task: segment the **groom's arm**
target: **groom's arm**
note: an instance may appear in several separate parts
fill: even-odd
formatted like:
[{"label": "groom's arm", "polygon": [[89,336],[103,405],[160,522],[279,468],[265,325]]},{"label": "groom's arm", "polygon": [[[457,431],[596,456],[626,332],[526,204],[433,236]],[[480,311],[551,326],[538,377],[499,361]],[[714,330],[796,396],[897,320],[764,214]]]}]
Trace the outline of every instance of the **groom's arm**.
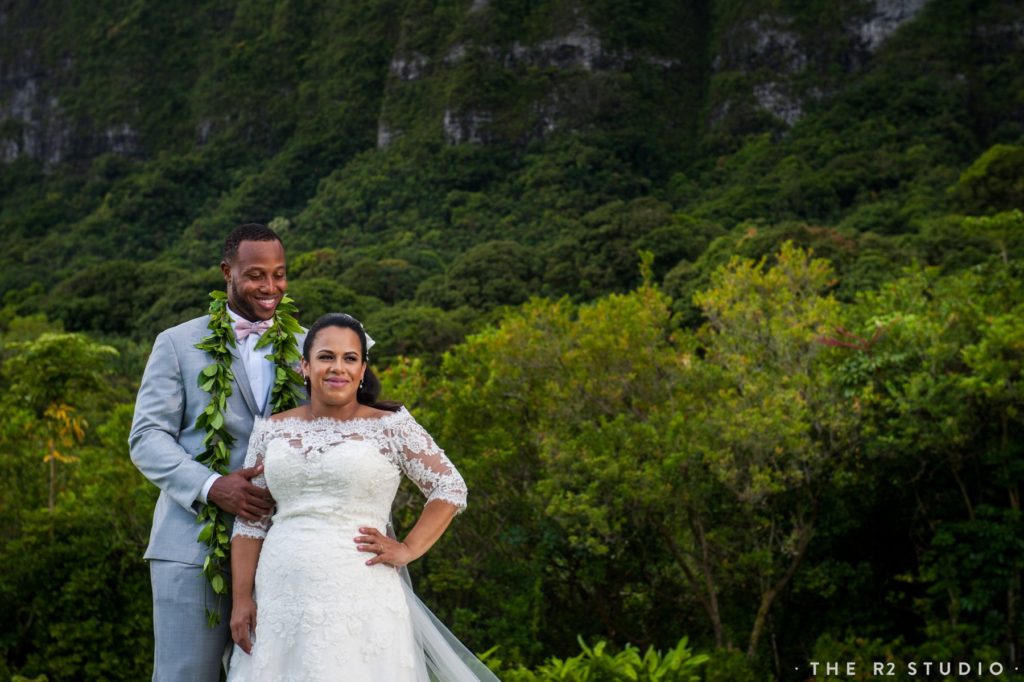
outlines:
[{"label": "groom's arm", "polygon": [[145,370],[137,397],[133,422],[129,438],[129,450],[133,462],[145,477],[165,492],[179,505],[194,512],[196,503],[211,473],[207,467],[197,462],[178,442],[185,413],[185,391],[179,359],[169,334],[165,331],[157,337]]},{"label": "groom's arm", "polygon": [[199,513],[198,505],[210,502],[227,512],[251,520],[262,518],[272,508],[272,499],[267,491],[251,484],[250,479],[262,472],[258,467],[238,470],[224,476],[212,475],[208,467],[198,462],[181,446],[179,439],[186,413],[184,381],[195,381],[198,377],[184,377],[178,355],[169,334],[165,332],[158,336],[146,367],[137,397],[133,423],[129,438],[129,448],[132,461],[147,478],[170,496],[175,502],[193,513]]}]

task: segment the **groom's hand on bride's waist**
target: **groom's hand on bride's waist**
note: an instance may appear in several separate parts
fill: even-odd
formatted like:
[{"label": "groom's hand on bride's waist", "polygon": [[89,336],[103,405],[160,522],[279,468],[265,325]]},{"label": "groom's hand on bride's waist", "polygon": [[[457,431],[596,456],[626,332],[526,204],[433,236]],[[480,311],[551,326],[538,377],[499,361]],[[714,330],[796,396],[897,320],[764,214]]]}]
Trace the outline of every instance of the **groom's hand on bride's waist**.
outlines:
[{"label": "groom's hand on bride's waist", "polygon": [[274,500],[268,490],[253,485],[250,480],[263,472],[263,466],[243,468],[218,478],[212,485],[207,496],[208,501],[225,511],[250,521],[258,521],[272,512]]}]

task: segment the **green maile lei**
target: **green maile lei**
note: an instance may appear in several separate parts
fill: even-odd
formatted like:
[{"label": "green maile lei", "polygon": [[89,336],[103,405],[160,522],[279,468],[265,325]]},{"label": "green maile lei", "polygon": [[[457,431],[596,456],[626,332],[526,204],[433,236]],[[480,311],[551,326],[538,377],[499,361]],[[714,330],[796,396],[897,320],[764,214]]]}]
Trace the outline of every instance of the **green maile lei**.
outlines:
[{"label": "green maile lei", "polygon": [[[234,439],[226,428],[224,416],[228,397],[232,394],[234,377],[231,367],[233,357],[230,349],[236,345],[234,328],[227,309],[227,294],[221,290],[210,293],[209,332],[195,347],[210,354],[214,361],[199,374],[198,381],[200,388],[211,395],[210,403],[197,419],[194,426],[205,431],[204,451],[195,459],[213,472],[223,475],[230,473],[230,454]],[[275,377],[270,396],[272,411],[276,413],[295,407],[302,398],[302,378],[293,368],[301,357],[295,337],[302,329],[292,314],[298,311],[291,298],[284,296],[276,309],[271,327],[261,335],[255,348],[260,349],[270,345],[271,350],[266,357],[276,365]],[[229,566],[230,538],[224,512],[213,504],[202,505],[196,521],[204,526],[197,537],[210,548],[201,570],[219,599],[228,592],[227,570]],[[209,626],[213,627],[220,622],[219,608],[208,608],[206,613]]]}]

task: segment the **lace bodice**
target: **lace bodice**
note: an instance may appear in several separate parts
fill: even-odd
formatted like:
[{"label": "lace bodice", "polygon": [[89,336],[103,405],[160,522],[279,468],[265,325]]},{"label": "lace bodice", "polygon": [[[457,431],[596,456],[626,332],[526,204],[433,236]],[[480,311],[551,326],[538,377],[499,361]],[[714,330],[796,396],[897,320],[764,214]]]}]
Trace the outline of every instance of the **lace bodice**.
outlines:
[{"label": "lace bodice", "polygon": [[264,473],[251,480],[257,486],[270,489],[277,506],[272,516],[254,522],[236,518],[233,533],[262,540],[274,521],[308,518],[358,518],[382,528],[386,522],[402,475],[409,477],[429,500],[445,500],[460,510],[465,509],[467,492],[464,480],[444,453],[407,410],[403,409],[381,418],[362,418],[342,421],[329,418],[257,420],[250,438],[245,467],[264,464]]}]

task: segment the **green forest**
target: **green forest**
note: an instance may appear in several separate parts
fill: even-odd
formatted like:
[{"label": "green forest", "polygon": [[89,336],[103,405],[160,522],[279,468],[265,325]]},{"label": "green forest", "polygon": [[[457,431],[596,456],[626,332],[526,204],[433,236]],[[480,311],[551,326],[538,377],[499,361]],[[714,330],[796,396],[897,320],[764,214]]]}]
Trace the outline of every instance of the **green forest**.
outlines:
[{"label": "green forest", "polygon": [[[732,682],[835,679],[811,662],[856,662],[857,679],[965,679],[963,675],[919,671],[922,661],[969,662],[974,679],[1024,679],[1024,334],[1024,5],[1018,0],[351,0],[15,1],[0,4],[0,600],[0,681],[143,680],[151,675],[151,598],[144,552],[157,491],[131,464],[127,443],[136,389],[156,333],[206,312],[210,292],[225,286],[218,266],[223,238],[239,222],[263,222],[279,232],[287,250],[289,289],[305,326],[329,310],[354,314],[378,343],[371,358],[388,398],[402,401],[452,458],[469,485],[469,508],[411,572],[417,592],[458,637],[510,682],[627,680]],[[400,493],[394,517],[400,530],[411,525],[423,501],[411,486]]]}]

